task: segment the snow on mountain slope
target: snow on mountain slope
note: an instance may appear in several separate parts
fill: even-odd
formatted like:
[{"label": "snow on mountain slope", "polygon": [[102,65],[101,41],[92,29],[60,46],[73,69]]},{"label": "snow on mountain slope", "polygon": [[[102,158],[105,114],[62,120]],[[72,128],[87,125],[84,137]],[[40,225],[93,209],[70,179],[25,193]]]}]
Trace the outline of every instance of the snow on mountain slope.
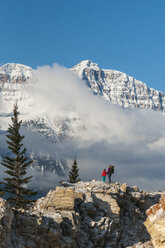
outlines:
[{"label": "snow on mountain slope", "polygon": [[[79,75],[80,78],[86,81],[86,83],[93,93],[103,96],[106,100],[119,105],[125,108],[129,107],[132,108],[145,108],[149,109],[165,111],[165,94],[163,93],[148,87],[146,84],[124,73],[114,70],[110,70],[100,69],[97,64],[87,60],[81,62],[70,70]],[[30,115],[31,107],[33,104],[33,113],[31,113],[32,116],[40,114],[44,112],[43,109],[36,109],[36,114],[34,107],[35,104],[33,99],[27,93],[24,89],[26,87],[31,83],[38,81],[35,77],[35,70],[27,66],[19,64],[12,63],[8,63],[0,67],[0,92],[1,96],[0,101],[0,105],[4,107],[2,108],[1,107],[0,116],[8,114],[10,115],[12,106],[14,101],[20,101],[20,112],[26,114]],[[5,111],[3,114],[3,109]]]},{"label": "snow on mountain slope", "polygon": [[8,82],[12,81],[14,83],[21,83],[32,77],[33,68],[20,64],[13,63],[9,63],[0,67],[0,81],[3,82]]},{"label": "snow on mountain slope", "polygon": [[[30,94],[27,89],[30,85],[31,86],[36,83],[35,72],[32,68],[19,64],[12,63],[10,64],[6,64],[0,67],[0,104],[1,108],[0,113],[0,128],[1,138],[0,142],[2,147],[0,156],[8,151],[5,140],[5,135],[12,116],[13,105],[17,100],[18,104],[20,113],[20,117],[23,121],[22,131],[25,135],[25,140],[24,142],[28,150],[30,157],[34,160],[33,167],[36,170],[45,170],[50,171],[59,175],[64,175],[66,167],[66,162],[59,157],[57,153],[53,152],[50,152],[50,142],[55,151],[55,146],[56,142],[59,142],[59,137],[55,131],[51,128],[51,124],[42,106],[36,104],[36,102]],[[42,149],[40,144],[46,148]]]},{"label": "snow on mountain slope", "polygon": [[3,149],[0,149],[0,156],[8,152],[7,146],[5,140],[6,131],[11,120],[13,105],[16,101],[18,102],[20,117],[23,121],[22,131],[25,135],[25,139],[24,141],[30,156],[34,160],[33,167],[35,170],[48,171],[61,176],[66,175],[67,169],[67,164],[64,158],[56,152],[57,148],[57,144],[67,137],[73,137],[82,125],[80,118],[76,113],[70,111],[66,113],[62,113],[54,119],[54,111],[52,108],[50,113],[47,112],[47,107],[40,102],[40,99],[35,99],[31,91],[36,89],[35,87],[38,82],[38,78],[36,76],[35,70],[27,66],[19,64],[12,63],[10,64],[6,64],[0,67],[0,133],[1,135],[0,144]]},{"label": "snow on mountain slope", "polygon": [[77,65],[70,69],[78,74],[81,79],[85,80],[88,86],[92,90],[94,94],[98,94],[102,96],[107,100],[112,102],[113,104],[117,104],[125,108],[129,107],[132,108],[145,108],[149,109],[158,110],[165,112],[165,94],[161,92],[148,87],[146,84],[124,73],[115,70],[111,70],[99,69],[98,65],[88,60],[81,62]]},{"label": "snow on mountain slope", "polygon": [[34,80],[34,70],[31,68],[27,66],[21,65],[22,64],[8,63],[10,64],[6,64],[1,67],[0,68],[0,92],[1,96],[0,105],[1,105],[0,116],[3,116],[3,111],[7,114],[11,115],[10,114],[12,109],[13,104],[16,100],[19,102],[24,102],[24,104],[19,104],[21,108],[21,112],[26,113],[24,112],[29,111],[29,108],[28,108],[31,104],[31,100],[24,89],[33,78]]}]

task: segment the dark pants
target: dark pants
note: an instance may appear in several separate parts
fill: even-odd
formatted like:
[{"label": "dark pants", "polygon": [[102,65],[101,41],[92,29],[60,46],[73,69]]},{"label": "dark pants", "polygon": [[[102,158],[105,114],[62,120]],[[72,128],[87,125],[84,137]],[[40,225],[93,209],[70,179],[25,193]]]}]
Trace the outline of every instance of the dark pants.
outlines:
[{"label": "dark pants", "polygon": [[111,183],[111,174],[109,173],[108,175],[109,183]]}]

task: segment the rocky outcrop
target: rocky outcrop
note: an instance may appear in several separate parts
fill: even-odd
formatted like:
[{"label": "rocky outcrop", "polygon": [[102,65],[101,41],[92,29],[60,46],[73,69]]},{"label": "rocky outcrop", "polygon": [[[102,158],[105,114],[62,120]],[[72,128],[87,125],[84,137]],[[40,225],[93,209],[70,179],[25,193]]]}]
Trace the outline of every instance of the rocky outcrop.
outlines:
[{"label": "rocky outcrop", "polygon": [[[80,182],[76,184],[64,184],[55,190],[51,190],[45,197],[38,199],[32,207],[28,211],[13,213],[4,199],[0,198],[0,248],[59,248],[92,248],[96,247],[113,248],[146,248],[159,247],[155,241],[152,243],[153,235],[149,228],[148,232],[144,224],[146,220],[146,215],[145,211],[151,206],[159,202],[159,198],[163,195],[161,192],[156,193],[140,192],[136,186],[130,187],[125,184],[121,185],[117,183],[109,184],[94,180],[91,182]],[[153,207],[146,213],[152,216],[157,212],[157,207]],[[159,228],[156,221],[155,229],[158,226],[157,233],[161,224],[162,226],[162,238],[163,236],[163,221],[159,221]],[[161,207],[162,202],[158,205]]]},{"label": "rocky outcrop", "polygon": [[153,243],[155,248],[164,248],[165,246],[165,194],[157,205],[156,203],[155,205],[150,207],[146,212],[148,217],[145,223],[146,228],[147,228],[149,233],[150,233],[152,240]]}]

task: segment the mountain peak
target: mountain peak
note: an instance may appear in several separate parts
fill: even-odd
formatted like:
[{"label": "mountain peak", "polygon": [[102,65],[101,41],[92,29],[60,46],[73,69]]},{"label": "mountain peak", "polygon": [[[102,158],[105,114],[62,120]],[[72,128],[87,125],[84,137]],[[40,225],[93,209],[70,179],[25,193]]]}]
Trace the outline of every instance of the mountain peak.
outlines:
[{"label": "mountain peak", "polygon": [[6,63],[8,64],[4,64],[4,65],[0,67],[0,71],[3,71],[9,74],[10,73],[15,70],[18,70],[16,71],[21,70],[28,70],[32,71],[33,69],[30,67],[22,64],[12,63]]},{"label": "mountain peak", "polygon": [[0,81],[2,82],[21,83],[27,80],[28,79],[33,77],[32,75],[34,70],[30,67],[22,64],[12,63],[7,63],[0,67]]},{"label": "mountain peak", "polygon": [[75,72],[76,67],[78,70],[84,70],[86,68],[97,70],[99,70],[101,69],[97,66],[99,65],[89,60],[84,60],[82,61],[78,64],[76,65],[72,68],[70,69],[73,69]]},{"label": "mountain peak", "polygon": [[84,60],[79,63],[79,64],[83,65],[87,67],[94,67],[92,66],[96,67],[94,66],[98,67],[98,64],[95,63],[90,60]]}]

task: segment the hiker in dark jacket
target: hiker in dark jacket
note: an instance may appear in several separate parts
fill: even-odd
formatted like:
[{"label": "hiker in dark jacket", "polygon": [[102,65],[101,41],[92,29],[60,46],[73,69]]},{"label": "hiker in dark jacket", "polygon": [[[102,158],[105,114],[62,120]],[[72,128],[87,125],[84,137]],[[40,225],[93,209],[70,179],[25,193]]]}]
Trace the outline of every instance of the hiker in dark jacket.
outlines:
[{"label": "hiker in dark jacket", "polygon": [[109,165],[107,172],[108,177],[109,181],[109,183],[111,183],[111,179],[112,171],[111,165]]}]

